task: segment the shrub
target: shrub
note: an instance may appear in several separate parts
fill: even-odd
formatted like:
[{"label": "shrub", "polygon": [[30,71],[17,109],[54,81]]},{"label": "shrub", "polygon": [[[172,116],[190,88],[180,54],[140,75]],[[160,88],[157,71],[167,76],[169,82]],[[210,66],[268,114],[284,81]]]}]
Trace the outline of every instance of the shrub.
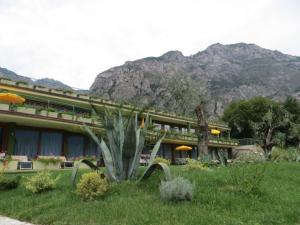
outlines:
[{"label": "shrub", "polygon": [[37,160],[38,161],[45,164],[49,165],[50,164],[54,164],[61,163],[62,161],[62,159],[58,157],[38,157]]},{"label": "shrub", "polygon": [[229,176],[227,180],[228,188],[234,192],[238,192],[249,195],[257,195],[261,193],[261,185],[264,177],[266,166],[261,164],[255,164],[249,165],[246,164],[242,165],[235,165],[230,167],[229,170]]},{"label": "shrub", "polygon": [[277,147],[273,147],[271,153],[271,160],[274,161],[278,162],[279,161],[297,161],[300,156],[300,152],[299,150],[295,148],[291,148],[285,149]]},{"label": "shrub", "polygon": [[46,191],[51,190],[56,188],[56,184],[59,177],[53,178],[52,178],[51,174],[47,171],[41,171],[43,172],[38,172],[36,175],[32,176],[29,178],[27,178],[27,180],[25,183],[25,188],[33,193],[40,193]]},{"label": "shrub", "polygon": [[190,181],[182,177],[177,177],[172,180],[168,181],[162,181],[159,188],[160,192],[161,198],[165,200],[172,201],[192,200],[193,196],[194,186]]},{"label": "shrub", "polygon": [[169,159],[166,159],[162,157],[157,156],[157,158],[156,156],[154,161],[160,163],[164,163],[168,165],[172,164],[171,163]]},{"label": "shrub", "polygon": [[84,173],[82,177],[77,185],[76,192],[79,196],[85,200],[93,200],[99,197],[103,196],[108,189],[109,186],[107,181],[106,178],[102,178],[99,173],[93,172],[89,172],[91,173]]},{"label": "shrub", "polygon": [[20,176],[9,177],[1,176],[0,177],[0,190],[5,190],[14,189],[18,187],[20,179]]},{"label": "shrub", "polygon": [[237,156],[235,160],[234,158],[234,163],[250,163],[265,162],[266,159],[264,153],[258,152],[246,152],[248,153],[244,153]]},{"label": "shrub", "polygon": [[185,165],[185,169],[190,170],[207,170],[208,168],[209,167],[205,164],[201,163],[201,162],[194,159],[187,158],[187,164]]}]

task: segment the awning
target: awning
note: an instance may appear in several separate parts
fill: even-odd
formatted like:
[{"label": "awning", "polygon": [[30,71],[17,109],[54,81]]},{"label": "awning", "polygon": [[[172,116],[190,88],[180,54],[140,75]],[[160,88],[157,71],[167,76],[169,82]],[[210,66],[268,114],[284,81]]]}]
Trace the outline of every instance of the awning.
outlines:
[{"label": "awning", "polygon": [[187,146],[183,145],[181,146],[179,146],[175,148],[175,150],[180,151],[187,151],[192,150],[192,147]]}]

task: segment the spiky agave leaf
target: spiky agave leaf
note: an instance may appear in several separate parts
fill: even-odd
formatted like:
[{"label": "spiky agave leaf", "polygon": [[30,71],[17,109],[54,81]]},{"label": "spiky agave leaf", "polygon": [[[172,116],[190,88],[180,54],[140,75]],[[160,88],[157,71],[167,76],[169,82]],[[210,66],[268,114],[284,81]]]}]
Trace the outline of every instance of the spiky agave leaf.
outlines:
[{"label": "spiky agave leaf", "polygon": [[101,142],[98,138],[89,127],[84,124],[83,126],[82,126],[91,137],[98,146],[102,153],[104,161],[106,168],[106,174],[107,178],[111,181],[113,181],[117,180],[114,167],[113,159],[109,150],[106,144],[102,138]]},{"label": "spiky agave leaf", "polygon": [[164,175],[165,179],[166,180],[168,181],[172,179],[172,177],[171,173],[170,168],[167,164],[163,163],[154,162],[149,166],[147,168],[141,177],[140,176],[139,182],[148,179],[154,171],[158,170],[162,170]]},{"label": "spiky agave leaf", "polygon": [[97,171],[99,168],[90,161],[86,159],[83,159],[81,160],[76,164],[72,170],[71,183],[73,187],[75,187],[76,181],[76,179],[78,172],[80,164],[82,164],[82,163],[87,165],[88,166],[92,169]]},{"label": "spiky agave leaf", "polygon": [[149,166],[153,163],[157,154],[157,153],[159,150],[161,143],[165,136],[165,133],[156,143],[153,148],[151,152],[150,158],[149,161]]},{"label": "spiky agave leaf", "polygon": [[[136,136],[135,151],[134,157],[133,157],[130,168],[128,174],[129,178],[133,179],[135,175],[140,164],[140,157],[144,147],[146,131],[148,126],[148,122],[149,118],[147,113],[146,119],[144,124],[144,128],[142,128],[136,125],[136,133],[135,131]],[[137,125],[137,117],[136,119],[136,123]]]},{"label": "spiky agave leaf", "polygon": [[139,141],[136,136],[137,120],[137,115],[135,112],[135,115],[131,115],[125,130],[125,139],[123,149],[123,155],[122,153],[123,161],[123,167],[125,178],[126,179],[130,178],[129,177],[129,173],[130,167],[136,151],[136,143]]},{"label": "spiky agave leaf", "polygon": [[125,135],[124,134],[124,127],[122,115],[120,111],[118,113],[118,117],[114,114],[111,115],[108,111],[105,111],[105,113],[104,117],[105,121],[104,125],[106,129],[106,134],[110,152],[112,157],[115,169],[115,173],[117,180],[122,180],[124,179],[122,154]]},{"label": "spiky agave leaf", "polygon": [[[141,178],[138,180],[140,180],[147,174],[151,175],[153,171],[151,172],[148,171],[153,169],[152,166],[153,164],[157,164],[158,163],[154,163],[155,158],[160,147],[161,143],[165,136],[165,133],[156,143],[152,150],[150,158],[149,163]],[[156,167],[158,166],[154,166],[154,170]],[[167,166],[166,163],[165,165]],[[166,166],[162,166],[164,167]],[[163,169],[165,168],[161,168]]]}]

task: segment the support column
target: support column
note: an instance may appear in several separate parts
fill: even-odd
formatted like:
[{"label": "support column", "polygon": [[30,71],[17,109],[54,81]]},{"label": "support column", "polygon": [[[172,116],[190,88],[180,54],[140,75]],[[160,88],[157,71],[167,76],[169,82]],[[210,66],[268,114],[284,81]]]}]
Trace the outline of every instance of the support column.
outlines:
[{"label": "support column", "polygon": [[6,141],[4,144],[6,152],[8,155],[12,155],[14,150],[15,144],[15,134],[16,124],[14,123],[8,123],[6,128],[4,134]]},{"label": "support column", "polygon": [[61,152],[61,156],[65,156],[65,158],[67,154],[66,154],[68,151],[68,145],[67,140],[68,134],[65,132],[64,131],[62,135],[63,135],[62,143]]},{"label": "support column", "polygon": [[152,116],[149,116],[149,124],[152,125],[153,125]]},{"label": "support column", "polygon": [[191,128],[191,124],[189,122],[187,128],[188,133],[190,133]]},{"label": "support column", "polygon": [[89,143],[89,140],[87,136],[84,136],[83,152],[83,156],[86,156]]},{"label": "support column", "polygon": [[38,157],[41,153],[41,142],[42,132],[40,131],[38,132],[38,136],[37,151],[37,155]]}]

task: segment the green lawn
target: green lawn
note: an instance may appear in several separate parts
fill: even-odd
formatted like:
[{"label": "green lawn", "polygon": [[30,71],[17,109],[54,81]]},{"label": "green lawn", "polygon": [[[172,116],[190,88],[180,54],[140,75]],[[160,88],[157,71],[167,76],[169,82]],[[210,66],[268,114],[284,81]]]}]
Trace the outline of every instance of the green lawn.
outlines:
[{"label": "green lawn", "polygon": [[[227,168],[216,168],[211,171],[186,171],[181,167],[171,167],[173,174],[184,176],[195,183],[196,187],[194,200],[190,202],[163,202],[160,198],[158,188],[159,175],[154,176],[148,181],[138,185],[128,182],[112,186],[105,198],[91,202],[84,202],[72,193],[70,185],[70,171],[54,172],[62,176],[56,190],[40,194],[31,194],[21,186],[14,190],[0,192],[0,215],[3,215],[39,224],[51,224],[90,225],[97,224],[106,225],[126,224],[130,225],[157,224],[171,225],[188,224],[228,224],[232,225],[239,224],[255,225],[262,224],[300,224],[300,164],[293,163],[267,164],[266,174],[262,184],[262,193],[256,197],[228,191],[225,187],[229,174]],[[26,177],[32,174],[21,174]]]}]

